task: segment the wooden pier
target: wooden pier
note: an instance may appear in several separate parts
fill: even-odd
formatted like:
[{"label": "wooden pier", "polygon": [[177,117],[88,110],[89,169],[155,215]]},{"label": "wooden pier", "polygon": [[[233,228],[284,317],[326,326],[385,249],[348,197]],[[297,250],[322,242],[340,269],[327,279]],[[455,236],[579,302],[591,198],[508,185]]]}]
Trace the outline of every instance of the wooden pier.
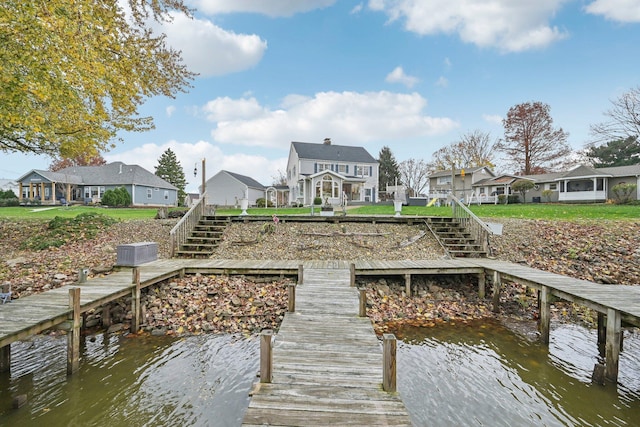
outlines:
[{"label": "wooden pier", "polygon": [[[150,262],[133,269],[129,268],[80,283],[21,298],[0,306],[0,372],[10,369],[11,355],[10,344],[57,326],[70,330],[67,371],[72,374],[78,366],[80,321],[82,314],[90,310],[103,308],[116,299],[130,296],[133,316],[131,328],[136,331],[139,325],[140,301],[140,290],[170,278],[187,274],[260,274],[297,276],[300,282],[317,279],[302,279],[302,271],[315,270],[328,274],[333,270],[340,270],[340,278],[335,277],[337,283],[342,283],[346,273],[350,284],[354,282],[356,276],[398,275],[405,278],[407,295],[412,293],[412,276],[419,275],[473,274],[478,276],[478,290],[481,298],[485,297],[485,284],[491,282],[495,306],[499,302],[501,282],[511,280],[539,290],[541,304],[540,317],[541,340],[548,343],[551,299],[555,297],[583,305],[598,312],[598,343],[605,357],[606,378],[615,383],[618,375],[618,362],[621,345],[621,329],[624,324],[640,327],[640,286],[603,285],[534,269],[523,265],[488,259],[423,260],[387,261],[364,260],[351,263],[347,261],[296,261],[190,259],[173,259]],[[347,308],[358,314],[358,303],[336,294],[332,306]],[[302,310],[306,301],[316,308],[320,300],[306,297],[304,293],[305,287],[301,285],[297,297],[298,310]],[[333,328],[318,329],[318,334],[305,336],[299,339],[322,343]],[[280,335],[276,341],[275,354],[282,353],[286,347]],[[378,370],[379,363],[375,360],[368,369]],[[345,316],[335,314],[336,322]],[[302,313],[297,313],[290,318],[301,317]],[[344,353],[350,348],[345,342]],[[358,294],[352,287],[348,292]],[[289,326],[283,325],[282,334]],[[309,319],[308,324],[319,323]]]},{"label": "wooden pier", "polygon": [[[382,348],[367,317],[359,317],[359,295],[357,289],[351,286],[351,271],[345,262],[342,268],[304,268],[302,284],[297,285],[295,293],[295,312],[287,313],[276,336],[272,352],[262,352],[261,367],[272,361],[272,367],[262,367],[260,380],[254,392],[242,426],[260,426],[264,425],[295,426],[331,425],[340,426],[358,425],[377,426],[409,426],[411,422],[405,407],[397,393],[384,391],[383,362]],[[267,333],[264,345],[270,346],[271,335]],[[395,389],[395,368],[390,381]],[[395,366],[395,357],[391,363]]]}]

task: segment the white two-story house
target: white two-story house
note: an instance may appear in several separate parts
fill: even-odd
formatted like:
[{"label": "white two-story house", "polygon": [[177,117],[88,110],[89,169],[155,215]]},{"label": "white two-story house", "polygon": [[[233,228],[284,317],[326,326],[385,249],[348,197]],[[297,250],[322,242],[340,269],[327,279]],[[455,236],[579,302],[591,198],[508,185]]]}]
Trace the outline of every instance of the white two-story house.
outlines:
[{"label": "white two-story house", "polygon": [[289,188],[289,203],[313,204],[315,198],[320,197],[323,204],[327,202],[333,205],[342,205],[345,195],[348,202],[376,202],[378,198],[378,187],[379,165],[377,160],[362,147],[336,145],[332,144],[330,139],[326,138],[323,143],[292,142],[287,165],[287,184]]}]

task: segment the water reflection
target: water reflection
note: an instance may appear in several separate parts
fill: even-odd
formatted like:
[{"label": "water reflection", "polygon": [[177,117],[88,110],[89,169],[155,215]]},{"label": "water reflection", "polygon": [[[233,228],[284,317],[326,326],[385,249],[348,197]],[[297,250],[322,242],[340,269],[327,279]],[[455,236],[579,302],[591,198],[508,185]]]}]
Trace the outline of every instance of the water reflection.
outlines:
[{"label": "water reflection", "polygon": [[[0,395],[0,425],[47,425],[47,427],[76,425],[145,426],[230,426],[239,425],[249,400],[248,393],[258,368],[258,340],[231,336],[199,336],[182,339],[160,338],[137,338],[107,337],[100,335],[92,342],[87,340],[83,354],[80,371],[74,376],[66,377],[66,339],[38,337],[29,342],[12,345],[12,374],[2,377]],[[20,394],[28,394],[28,404],[17,410],[10,409],[12,398]]]},{"label": "water reflection", "polygon": [[[542,426],[570,425],[627,426],[637,425],[640,418],[640,334],[627,332],[624,339],[625,351],[621,353],[619,385],[592,385],[590,379],[594,363],[599,360],[595,332],[579,326],[552,324],[550,348],[527,340],[494,323],[487,322],[464,325],[405,329],[394,332],[403,340],[398,347],[398,387],[416,426]],[[40,337],[12,345],[12,372],[0,375],[0,426],[86,426],[90,425],[129,426],[238,426],[249,402],[248,393],[259,369],[258,339],[232,336],[197,336],[185,338],[98,336],[84,343],[79,373],[66,377],[66,338]],[[11,408],[12,398],[21,394],[28,395],[28,403],[17,411]]]},{"label": "water reflection", "polygon": [[573,325],[553,325],[549,349],[537,343],[532,343],[494,323],[476,324],[425,329],[413,328],[395,331],[403,340],[398,349],[398,387],[416,425],[442,426],[461,425],[523,426],[590,425],[636,425],[640,416],[640,391],[637,386],[640,373],[640,339],[637,333],[625,335],[625,351],[621,354],[619,386],[609,384],[605,387],[591,384],[590,379],[594,364],[598,359],[595,332]]}]

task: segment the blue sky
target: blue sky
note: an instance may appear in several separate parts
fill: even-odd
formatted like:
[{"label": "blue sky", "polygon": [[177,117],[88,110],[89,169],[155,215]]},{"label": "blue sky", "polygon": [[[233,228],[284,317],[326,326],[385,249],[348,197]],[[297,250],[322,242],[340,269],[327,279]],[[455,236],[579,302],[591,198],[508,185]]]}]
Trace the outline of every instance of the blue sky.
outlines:
[{"label": "blue sky", "polygon": [[[139,113],[155,117],[156,130],[144,133],[121,134],[125,141],[103,155],[106,160],[139,164],[152,172],[162,152],[171,147],[181,162],[192,192],[202,180],[193,175],[194,165],[206,157],[208,178],[222,169],[248,175],[268,185],[279,170],[284,171],[291,141],[318,142],[329,136],[335,144],[364,146],[375,158],[384,145],[389,146],[399,162],[410,158],[430,160],[434,151],[457,140],[462,134],[478,129],[497,139],[503,136],[501,120],[512,105],[535,100],[549,104],[554,125],[569,132],[569,144],[580,150],[589,139],[589,125],[603,121],[611,100],[640,83],[640,0],[268,0],[186,0],[187,4],[197,9],[193,21],[180,16],[162,28],[172,46],[182,51],[186,64],[199,75],[189,92],[170,98],[150,98]],[[2,154],[0,178],[15,178],[32,169],[47,169],[52,160],[45,156]]]}]

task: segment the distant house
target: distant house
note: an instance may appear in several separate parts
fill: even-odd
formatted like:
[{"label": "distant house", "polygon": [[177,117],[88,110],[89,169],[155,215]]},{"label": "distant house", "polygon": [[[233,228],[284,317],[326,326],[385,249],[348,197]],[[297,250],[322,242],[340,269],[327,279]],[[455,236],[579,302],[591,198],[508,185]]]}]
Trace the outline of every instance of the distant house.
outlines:
[{"label": "distant house", "polygon": [[207,199],[208,204],[220,206],[240,206],[240,200],[246,197],[249,201],[249,206],[255,206],[257,199],[265,197],[265,187],[254,179],[250,177],[228,171],[222,170],[206,181]]},{"label": "distant house", "polygon": [[131,194],[132,206],[176,206],[178,189],[170,183],[141,167],[137,165],[128,165],[121,162],[115,162],[98,166],[77,166],[66,168],[56,172],[41,170],[32,170],[22,176],[17,180],[19,188],[19,198],[21,203],[28,203],[33,200],[37,200],[42,204],[54,205],[60,203],[61,199],[69,203],[99,203],[103,194],[108,190],[123,187]]},{"label": "distant house", "polygon": [[316,197],[320,197],[323,203],[326,201],[333,205],[341,205],[345,193],[349,202],[376,202],[378,198],[378,184],[379,168],[378,161],[362,147],[334,145],[329,138],[320,143],[291,142],[287,166],[287,184],[289,188],[289,202],[311,205]]},{"label": "distant house", "polygon": [[473,186],[473,192],[464,199],[469,202],[495,202],[495,196],[503,194],[512,194],[511,185],[516,181],[522,179],[531,180],[535,187],[526,193],[526,201],[575,202],[602,202],[614,198],[612,188],[616,185],[624,183],[637,185],[636,192],[632,197],[637,200],[640,198],[638,188],[640,188],[640,164],[637,165],[603,168],[597,168],[581,165],[567,171],[554,173],[520,176],[504,174],[476,182]]},{"label": "distant house", "polygon": [[17,198],[19,191],[19,186],[17,182],[13,180],[5,179],[0,179],[0,191],[13,191],[16,195]]},{"label": "distant house", "polygon": [[429,175],[429,187],[430,191],[429,198],[446,199],[454,188],[456,196],[460,199],[468,199],[474,191],[474,185],[487,180],[495,178],[495,175],[489,167],[479,167],[460,169],[453,171],[449,170],[445,171],[438,171]]}]

